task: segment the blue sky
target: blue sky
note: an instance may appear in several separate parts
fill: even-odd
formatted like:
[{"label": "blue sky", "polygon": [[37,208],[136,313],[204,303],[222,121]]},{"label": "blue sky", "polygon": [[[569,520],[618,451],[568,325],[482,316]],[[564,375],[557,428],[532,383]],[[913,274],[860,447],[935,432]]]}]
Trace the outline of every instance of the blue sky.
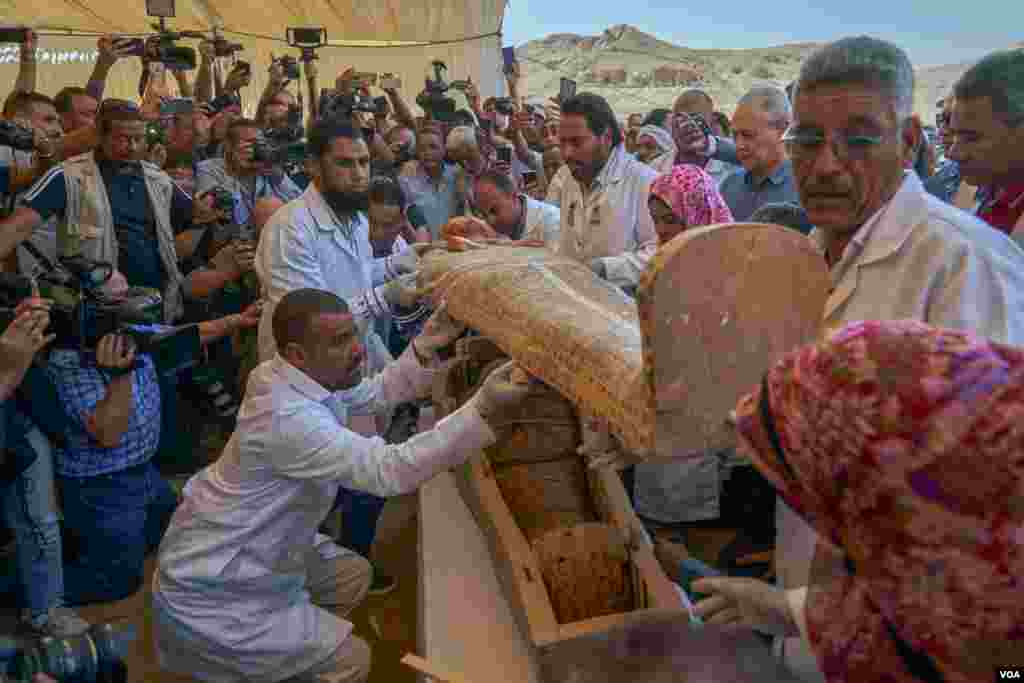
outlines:
[{"label": "blue sky", "polygon": [[741,48],[826,40],[846,35],[865,33],[892,40],[905,48],[916,65],[924,66],[975,60],[990,51],[1024,40],[1024,0],[979,0],[973,3],[948,0],[819,0],[819,8],[809,9],[807,0],[747,0],[743,2],[660,0],[642,2],[619,0],[510,0],[504,24],[505,43],[517,45],[558,31],[595,35],[611,25],[627,23],[669,42],[696,48]]}]

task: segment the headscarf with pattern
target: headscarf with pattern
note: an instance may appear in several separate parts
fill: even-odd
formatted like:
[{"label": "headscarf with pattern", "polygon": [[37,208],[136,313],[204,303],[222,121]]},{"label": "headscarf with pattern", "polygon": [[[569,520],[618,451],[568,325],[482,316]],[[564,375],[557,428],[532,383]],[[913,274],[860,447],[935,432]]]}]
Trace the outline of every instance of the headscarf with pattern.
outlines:
[{"label": "headscarf with pattern", "polygon": [[664,201],[671,209],[676,218],[684,220],[687,227],[696,227],[733,222],[734,218],[717,188],[715,180],[703,170],[691,164],[681,164],[674,167],[671,172],[657,177],[651,185],[650,194]]},{"label": "headscarf with pattern", "polygon": [[828,681],[975,681],[991,679],[993,670],[1019,660],[1024,650],[1024,351],[980,339],[965,332],[933,328],[915,321],[853,323],[827,341],[792,352],[770,370],[760,388],[739,402],[736,427],[753,462],[793,508],[821,534],[806,602],[807,633]]}]

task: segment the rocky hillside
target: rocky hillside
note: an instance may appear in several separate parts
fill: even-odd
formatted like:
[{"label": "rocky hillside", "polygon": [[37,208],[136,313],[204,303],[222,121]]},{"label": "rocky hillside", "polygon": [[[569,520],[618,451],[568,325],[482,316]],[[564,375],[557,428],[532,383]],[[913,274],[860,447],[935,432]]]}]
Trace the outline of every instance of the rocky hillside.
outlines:
[{"label": "rocky hillside", "polygon": [[[720,110],[731,112],[741,95],[754,84],[766,82],[784,86],[796,77],[802,60],[817,47],[812,43],[791,44],[766,48],[699,50],[674,45],[627,25],[617,25],[598,36],[555,34],[527,43],[516,49],[526,80],[526,94],[531,97],[548,97],[557,94],[561,76],[577,80],[579,89],[595,92],[607,98],[618,114],[645,112],[658,107],[670,108],[677,94],[689,84],[698,85],[710,92]],[[959,64],[920,69],[916,96],[917,110],[927,123],[934,120],[934,103],[969,65]]]}]

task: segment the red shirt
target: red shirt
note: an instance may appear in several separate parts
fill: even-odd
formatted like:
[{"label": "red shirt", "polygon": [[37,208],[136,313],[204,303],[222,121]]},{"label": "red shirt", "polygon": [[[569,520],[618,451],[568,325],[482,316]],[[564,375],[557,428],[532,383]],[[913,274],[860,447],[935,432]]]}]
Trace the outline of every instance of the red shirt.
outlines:
[{"label": "red shirt", "polygon": [[1024,214],[1024,182],[1019,182],[997,190],[981,203],[977,216],[993,227],[1009,235],[1013,232],[1015,226]]}]

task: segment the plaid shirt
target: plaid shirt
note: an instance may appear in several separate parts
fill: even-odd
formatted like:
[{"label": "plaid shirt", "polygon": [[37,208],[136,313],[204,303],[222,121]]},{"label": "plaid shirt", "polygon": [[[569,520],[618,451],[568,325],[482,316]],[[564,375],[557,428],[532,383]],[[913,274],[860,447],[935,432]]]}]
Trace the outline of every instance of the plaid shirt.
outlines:
[{"label": "plaid shirt", "polygon": [[119,445],[113,448],[102,448],[86,429],[86,421],[95,411],[97,404],[105,397],[110,379],[109,374],[95,366],[95,354],[64,350],[53,350],[46,371],[53,383],[64,406],[71,426],[67,433],[66,444],[55,449],[55,468],[58,475],[77,478],[97,476],[117,472],[148,461],[153,457],[159,444],[161,419],[160,390],[155,366],[151,358],[140,354],[138,366],[133,373],[133,411]]}]

